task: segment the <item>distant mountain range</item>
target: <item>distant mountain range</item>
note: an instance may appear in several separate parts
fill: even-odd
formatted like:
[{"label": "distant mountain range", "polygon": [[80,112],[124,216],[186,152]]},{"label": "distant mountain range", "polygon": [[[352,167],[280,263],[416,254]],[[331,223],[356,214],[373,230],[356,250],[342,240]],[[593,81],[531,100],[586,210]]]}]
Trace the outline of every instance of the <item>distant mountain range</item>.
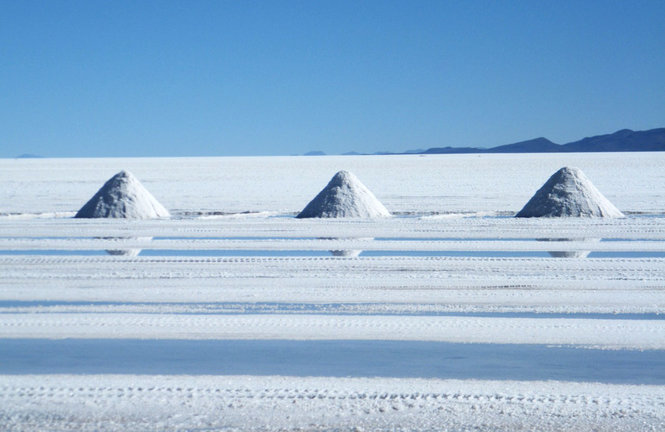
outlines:
[{"label": "distant mountain range", "polygon": [[624,129],[611,134],[601,135],[586,138],[565,144],[556,144],[546,138],[542,137],[520,142],[488,148],[462,147],[454,147],[432,148],[425,150],[411,150],[401,153],[391,153],[383,152],[375,154],[454,154],[477,153],[545,153],[568,152],[630,152],[653,151],[665,151],[665,127],[643,131],[635,131]]}]

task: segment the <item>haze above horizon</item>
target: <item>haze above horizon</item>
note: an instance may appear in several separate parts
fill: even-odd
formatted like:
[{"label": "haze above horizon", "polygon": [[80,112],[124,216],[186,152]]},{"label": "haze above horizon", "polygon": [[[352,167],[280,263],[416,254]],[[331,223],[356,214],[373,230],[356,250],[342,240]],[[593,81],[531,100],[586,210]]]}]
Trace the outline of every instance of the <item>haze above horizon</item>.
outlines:
[{"label": "haze above horizon", "polygon": [[665,26],[665,1],[614,2],[596,1],[529,2],[341,1],[141,1],[4,1],[0,3],[0,158],[28,153],[51,157],[285,155],[320,150],[332,155],[350,151],[366,153],[436,147],[491,147],[543,136],[559,143],[627,128],[639,131],[663,126],[665,118]]}]

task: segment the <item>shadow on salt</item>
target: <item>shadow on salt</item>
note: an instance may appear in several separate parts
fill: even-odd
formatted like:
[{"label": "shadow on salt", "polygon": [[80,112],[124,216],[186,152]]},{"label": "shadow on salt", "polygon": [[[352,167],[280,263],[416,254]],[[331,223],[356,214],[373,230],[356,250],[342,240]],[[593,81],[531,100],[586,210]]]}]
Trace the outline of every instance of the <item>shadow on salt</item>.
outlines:
[{"label": "shadow on salt", "polygon": [[362,340],[317,340],[307,341],[285,340],[149,340],[127,339],[4,339],[0,352],[0,374],[117,374],[258,375],[346,377],[374,377],[514,380],[547,380],[660,385],[665,384],[665,358],[662,351],[604,350],[538,345],[520,345]]}]

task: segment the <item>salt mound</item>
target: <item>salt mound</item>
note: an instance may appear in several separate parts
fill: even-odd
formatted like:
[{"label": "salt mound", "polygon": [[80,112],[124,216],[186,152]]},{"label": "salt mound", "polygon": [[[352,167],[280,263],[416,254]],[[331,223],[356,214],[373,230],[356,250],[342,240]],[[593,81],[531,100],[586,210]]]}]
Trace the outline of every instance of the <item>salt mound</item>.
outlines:
[{"label": "salt mound", "polygon": [[533,196],[515,217],[624,217],[623,213],[620,211],[601,194],[579,168],[564,167],[551,176],[548,180]]},{"label": "salt mound", "polygon": [[366,218],[387,217],[391,214],[364,185],[351,173],[347,171],[338,171],[333,177],[326,187],[298,214],[296,218]]},{"label": "salt mound", "polygon": [[169,213],[143,186],[132,174],[126,171],[121,171],[106,182],[98,192],[81,208],[75,216],[77,218],[121,218],[144,219],[170,217]]}]

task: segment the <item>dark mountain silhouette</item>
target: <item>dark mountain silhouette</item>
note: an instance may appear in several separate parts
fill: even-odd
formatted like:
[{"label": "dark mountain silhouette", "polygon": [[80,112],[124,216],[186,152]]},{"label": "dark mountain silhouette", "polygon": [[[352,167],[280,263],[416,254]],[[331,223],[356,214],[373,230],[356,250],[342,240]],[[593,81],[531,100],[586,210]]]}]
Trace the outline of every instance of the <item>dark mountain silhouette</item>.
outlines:
[{"label": "dark mountain silhouette", "polygon": [[585,138],[581,140],[569,143],[564,145],[565,151],[576,152],[610,152],[633,151],[661,151],[665,150],[665,128],[660,128],[644,131],[633,131],[628,129],[624,129],[608,135],[603,135]]},{"label": "dark mountain silhouette", "polygon": [[419,154],[443,154],[441,153],[450,154],[478,153],[486,152],[487,149],[468,147],[446,147],[442,148],[431,148]]},{"label": "dark mountain silhouette", "polygon": [[555,152],[560,151],[561,146],[552,142],[546,138],[542,137],[512,144],[504,145],[487,149],[487,153],[516,153],[539,152]]},{"label": "dark mountain silhouette", "polygon": [[405,151],[405,153],[410,154],[420,154],[424,152],[426,150],[422,149],[412,149],[414,150],[409,150]]},{"label": "dark mountain silhouette", "polygon": [[530,153],[561,152],[628,152],[651,151],[665,151],[665,128],[658,128],[645,131],[635,131],[624,129],[611,134],[589,137],[562,145],[554,143],[543,137],[533,139],[516,143],[489,148],[455,147],[431,148],[422,152],[421,154],[449,154],[472,153]]}]

